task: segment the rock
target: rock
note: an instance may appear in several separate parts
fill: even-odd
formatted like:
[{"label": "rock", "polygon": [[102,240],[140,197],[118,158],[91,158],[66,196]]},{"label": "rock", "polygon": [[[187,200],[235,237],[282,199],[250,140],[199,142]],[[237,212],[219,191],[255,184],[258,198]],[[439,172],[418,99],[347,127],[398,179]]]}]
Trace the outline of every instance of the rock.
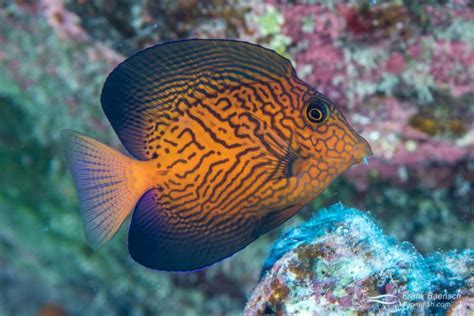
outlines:
[{"label": "rock", "polygon": [[[276,242],[269,257],[265,262],[260,282],[246,305],[244,315],[276,314],[280,315],[311,314],[394,313],[419,313],[441,311],[446,311],[454,300],[472,295],[472,271],[473,251],[438,253],[425,259],[412,245],[406,242],[400,243],[384,234],[381,229],[370,215],[355,209],[348,208],[339,203],[318,212],[314,217],[285,235]],[[459,309],[468,307],[463,300]]]}]

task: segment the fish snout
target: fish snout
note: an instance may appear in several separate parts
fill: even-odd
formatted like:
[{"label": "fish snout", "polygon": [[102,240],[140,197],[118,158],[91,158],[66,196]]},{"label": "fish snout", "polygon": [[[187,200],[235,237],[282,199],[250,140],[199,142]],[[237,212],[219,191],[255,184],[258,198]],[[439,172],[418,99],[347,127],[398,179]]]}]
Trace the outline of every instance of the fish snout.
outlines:
[{"label": "fish snout", "polygon": [[363,163],[367,164],[367,158],[368,158],[374,155],[373,154],[370,144],[363,138],[359,136],[359,143],[355,146],[353,151],[352,154],[352,165],[364,162]]}]

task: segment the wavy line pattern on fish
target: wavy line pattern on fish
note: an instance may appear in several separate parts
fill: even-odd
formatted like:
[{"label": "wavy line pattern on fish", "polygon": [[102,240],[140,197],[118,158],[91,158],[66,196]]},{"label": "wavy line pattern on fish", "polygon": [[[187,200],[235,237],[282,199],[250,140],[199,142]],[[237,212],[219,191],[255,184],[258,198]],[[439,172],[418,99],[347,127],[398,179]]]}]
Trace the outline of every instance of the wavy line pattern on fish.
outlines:
[{"label": "wavy line pattern on fish", "polygon": [[137,160],[126,157],[84,135],[71,131],[63,132],[62,137],[68,162],[76,185],[87,239],[94,246],[99,246],[110,240],[130,212],[134,209],[129,231],[129,252],[136,261],[155,270],[184,271],[200,269],[229,256],[248,245],[260,235],[280,225],[313,199],[341,172],[371,154],[370,147],[350,126],[339,110],[326,97],[298,78],[290,62],[273,51],[249,43],[225,40],[187,40],[158,45],[144,50],[128,58],[109,75],[102,92],[101,101],[105,113],[123,144]]}]

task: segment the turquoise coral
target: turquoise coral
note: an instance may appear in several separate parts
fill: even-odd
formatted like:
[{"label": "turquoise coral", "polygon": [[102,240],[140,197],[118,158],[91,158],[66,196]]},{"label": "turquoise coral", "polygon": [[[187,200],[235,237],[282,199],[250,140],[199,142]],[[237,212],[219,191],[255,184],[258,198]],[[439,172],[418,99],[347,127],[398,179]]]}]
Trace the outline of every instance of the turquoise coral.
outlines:
[{"label": "turquoise coral", "polygon": [[[262,271],[262,278],[247,304],[244,315],[259,315],[263,313],[272,313],[289,315],[298,314],[307,314],[382,313],[422,313],[426,311],[436,312],[448,308],[460,290],[465,297],[473,294],[468,282],[472,282],[474,253],[471,249],[460,253],[454,252],[434,255],[426,259],[408,242],[400,243],[384,234],[382,230],[370,215],[339,203],[318,212],[315,216],[286,234],[275,243]],[[440,294],[448,291],[452,297],[445,296],[445,305],[439,303]]]}]

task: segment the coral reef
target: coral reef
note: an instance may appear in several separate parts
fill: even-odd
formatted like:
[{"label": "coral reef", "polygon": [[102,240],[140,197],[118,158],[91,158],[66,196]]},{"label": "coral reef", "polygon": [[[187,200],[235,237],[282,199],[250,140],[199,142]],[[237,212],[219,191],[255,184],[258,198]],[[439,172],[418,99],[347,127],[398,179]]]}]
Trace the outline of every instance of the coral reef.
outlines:
[{"label": "coral reef", "polygon": [[[31,315],[50,310],[63,311],[69,315],[135,314],[140,315],[236,314],[241,312],[249,292],[254,288],[273,239],[293,223],[310,218],[315,210],[340,200],[363,209],[371,209],[387,233],[409,241],[423,254],[438,250],[473,248],[474,214],[472,204],[474,176],[473,141],[473,35],[474,8],[466,1],[399,1],[392,3],[329,1],[320,2],[276,1],[116,1],[22,0],[0,2],[0,164],[0,315]],[[351,122],[371,143],[376,155],[367,166],[356,166],[338,179],[317,199],[289,223],[266,235],[238,254],[206,270],[190,274],[168,274],[147,270],[133,263],[127,253],[124,229],[111,244],[95,253],[88,248],[82,235],[74,188],[65,168],[58,142],[59,130],[66,127],[80,130],[121,148],[99,105],[100,90],[108,72],[128,54],[157,42],[186,37],[222,37],[243,39],[273,48],[293,61],[301,77],[336,101]],[[472,305],[472,296],[464,294],[450,305],[453,314]],[[454,264],[452,272],[442,270],[447,285],[459,272]],[[274,300],[291,295],[279,282]],[[398,249],[400,254],[419,256],[415,250]],[[445,260],[442,254],[426,265]],[[455,279],[455,287],[469,290]],[[436,274],[441,268],[435,267],[426,274]],[[459,251],[454,257],[469,254]]]},{"label": "coral reef", "polygon": [[451,315],[469,315],[469,311],[474,314],[473,296],[474,292],[474,250],[469,249],[462,251],[452,251],[445,253],[435,253],[430,255],[426,258],[426,262],[429,268],[436,276],[436,283],[434,292],[429,293],[433,302],[429,306],[428,310],[429,314],[441,314],[445,312],[447,306]]},{"label": "coral reef", "polygon": [[[471,121],[474,116],[474,65],[472,40],[474,8],[466,1],[431,2],[422,4],[408,1],[381,3],[371,1],[353,2],[334,1],[313,3],[268,1],[284,17],[280,32],[292,40],[287,46],[288,55],[292,56],[299,74],[342,107],[349,121],[371,144],[374,155],[367,166],[357,166],[345,173],[345,180],[359,194],[348,198],[359,206],[370,208],[383,219],[388,232],[411,241],[422,251],[432,251],[439,247],[446,249],[453,247],[473,247],[474,243],[465,237],[473,228],[472,207],[474,164],[474,126]],[[449,225],[464,233],[452,234],[445,230]]]},{"label": "coral reef", "polygon": [[[92,252],[84,240],[73,186],[64,165],[58,141],[60,130],[65,127],[86,131],[118,147],[118,141],[101,110],[99,103],[100,90],[107,74],[124,57],[89,33],[83,17],[69,9],[69,1],[34,1],[0,2],[0,113],[4,119],[0,125],[0,184],[0,315],[34,315],[44,310],[45,306],[58,306],[69,315],[113,315],[124,314],[145,315],[221,314],[225,312],[239,312],[244,304],[245,293],[251,289],[259,273],[253,266],[245,263],[247,257],[263,257],[268,240],[262,240],[260,246],[246,250],[246,254],[235,261],[228,261],[205,271],[187,275],[160,273],[139,267],[128,256],[125,231],[121,231],[111,244],[97,252]],[[207,19],[199,22],[206,24]]]},{"label": "coral reef", "polygon": [[[303,77],[345,109],[350,119],[371,143],[375,156],[370,167],[360,169],[350,178],[357,178],[358,189],[363,190],[369,183],[359,176],[368,170],[377,171],[380,178],[398,181],[398,169],[403,167],[410,171],[431,164],[452,167],[474,159],[474,129],[471,123],[474,111],[471,105],[474,99],[474,50],[471,44],[474,27],[472,17],[474,9],[464,1],[442,5],[436,4],[424,6],[392,4],[371,5],[363,1],[359,5],[336,2],[332,5],[322,4],[274,4],[284,14],[285,20],[281,30],[292,40],[291,53],[294,57],[299,72]],[[430,26],[430,33],[425,31]]]},{"label": "coral reef", "polygon": [[196,37],[233,38],[251,36],[256,32],[252,24],[246,19],[246,14],[255,9],[247,3],[224,0],[188,1],[184,0],[172,1],[152,1],[148,0],[132,1],[80,1],[68,2],[67,9],[82,17],[84,29],[95,39],[123,53],[130,53],[142,47],[148,46],[162,41]]},{"label": "coral reef", "polygon": [[438,314],[445,311],[453,305],[453,310],[465,308],[474,293],[474,251],[438,253],[425,258],[409,243],[399,243],[385,235],[380,228],[369,215],[355,209],[349,209],[340,203],[318,212],[314,217],[286,234],[275,243],[262,271],[262,278],[247,304],[244,315],[274,314],[283,315],[303,314],[392,313]]}]

